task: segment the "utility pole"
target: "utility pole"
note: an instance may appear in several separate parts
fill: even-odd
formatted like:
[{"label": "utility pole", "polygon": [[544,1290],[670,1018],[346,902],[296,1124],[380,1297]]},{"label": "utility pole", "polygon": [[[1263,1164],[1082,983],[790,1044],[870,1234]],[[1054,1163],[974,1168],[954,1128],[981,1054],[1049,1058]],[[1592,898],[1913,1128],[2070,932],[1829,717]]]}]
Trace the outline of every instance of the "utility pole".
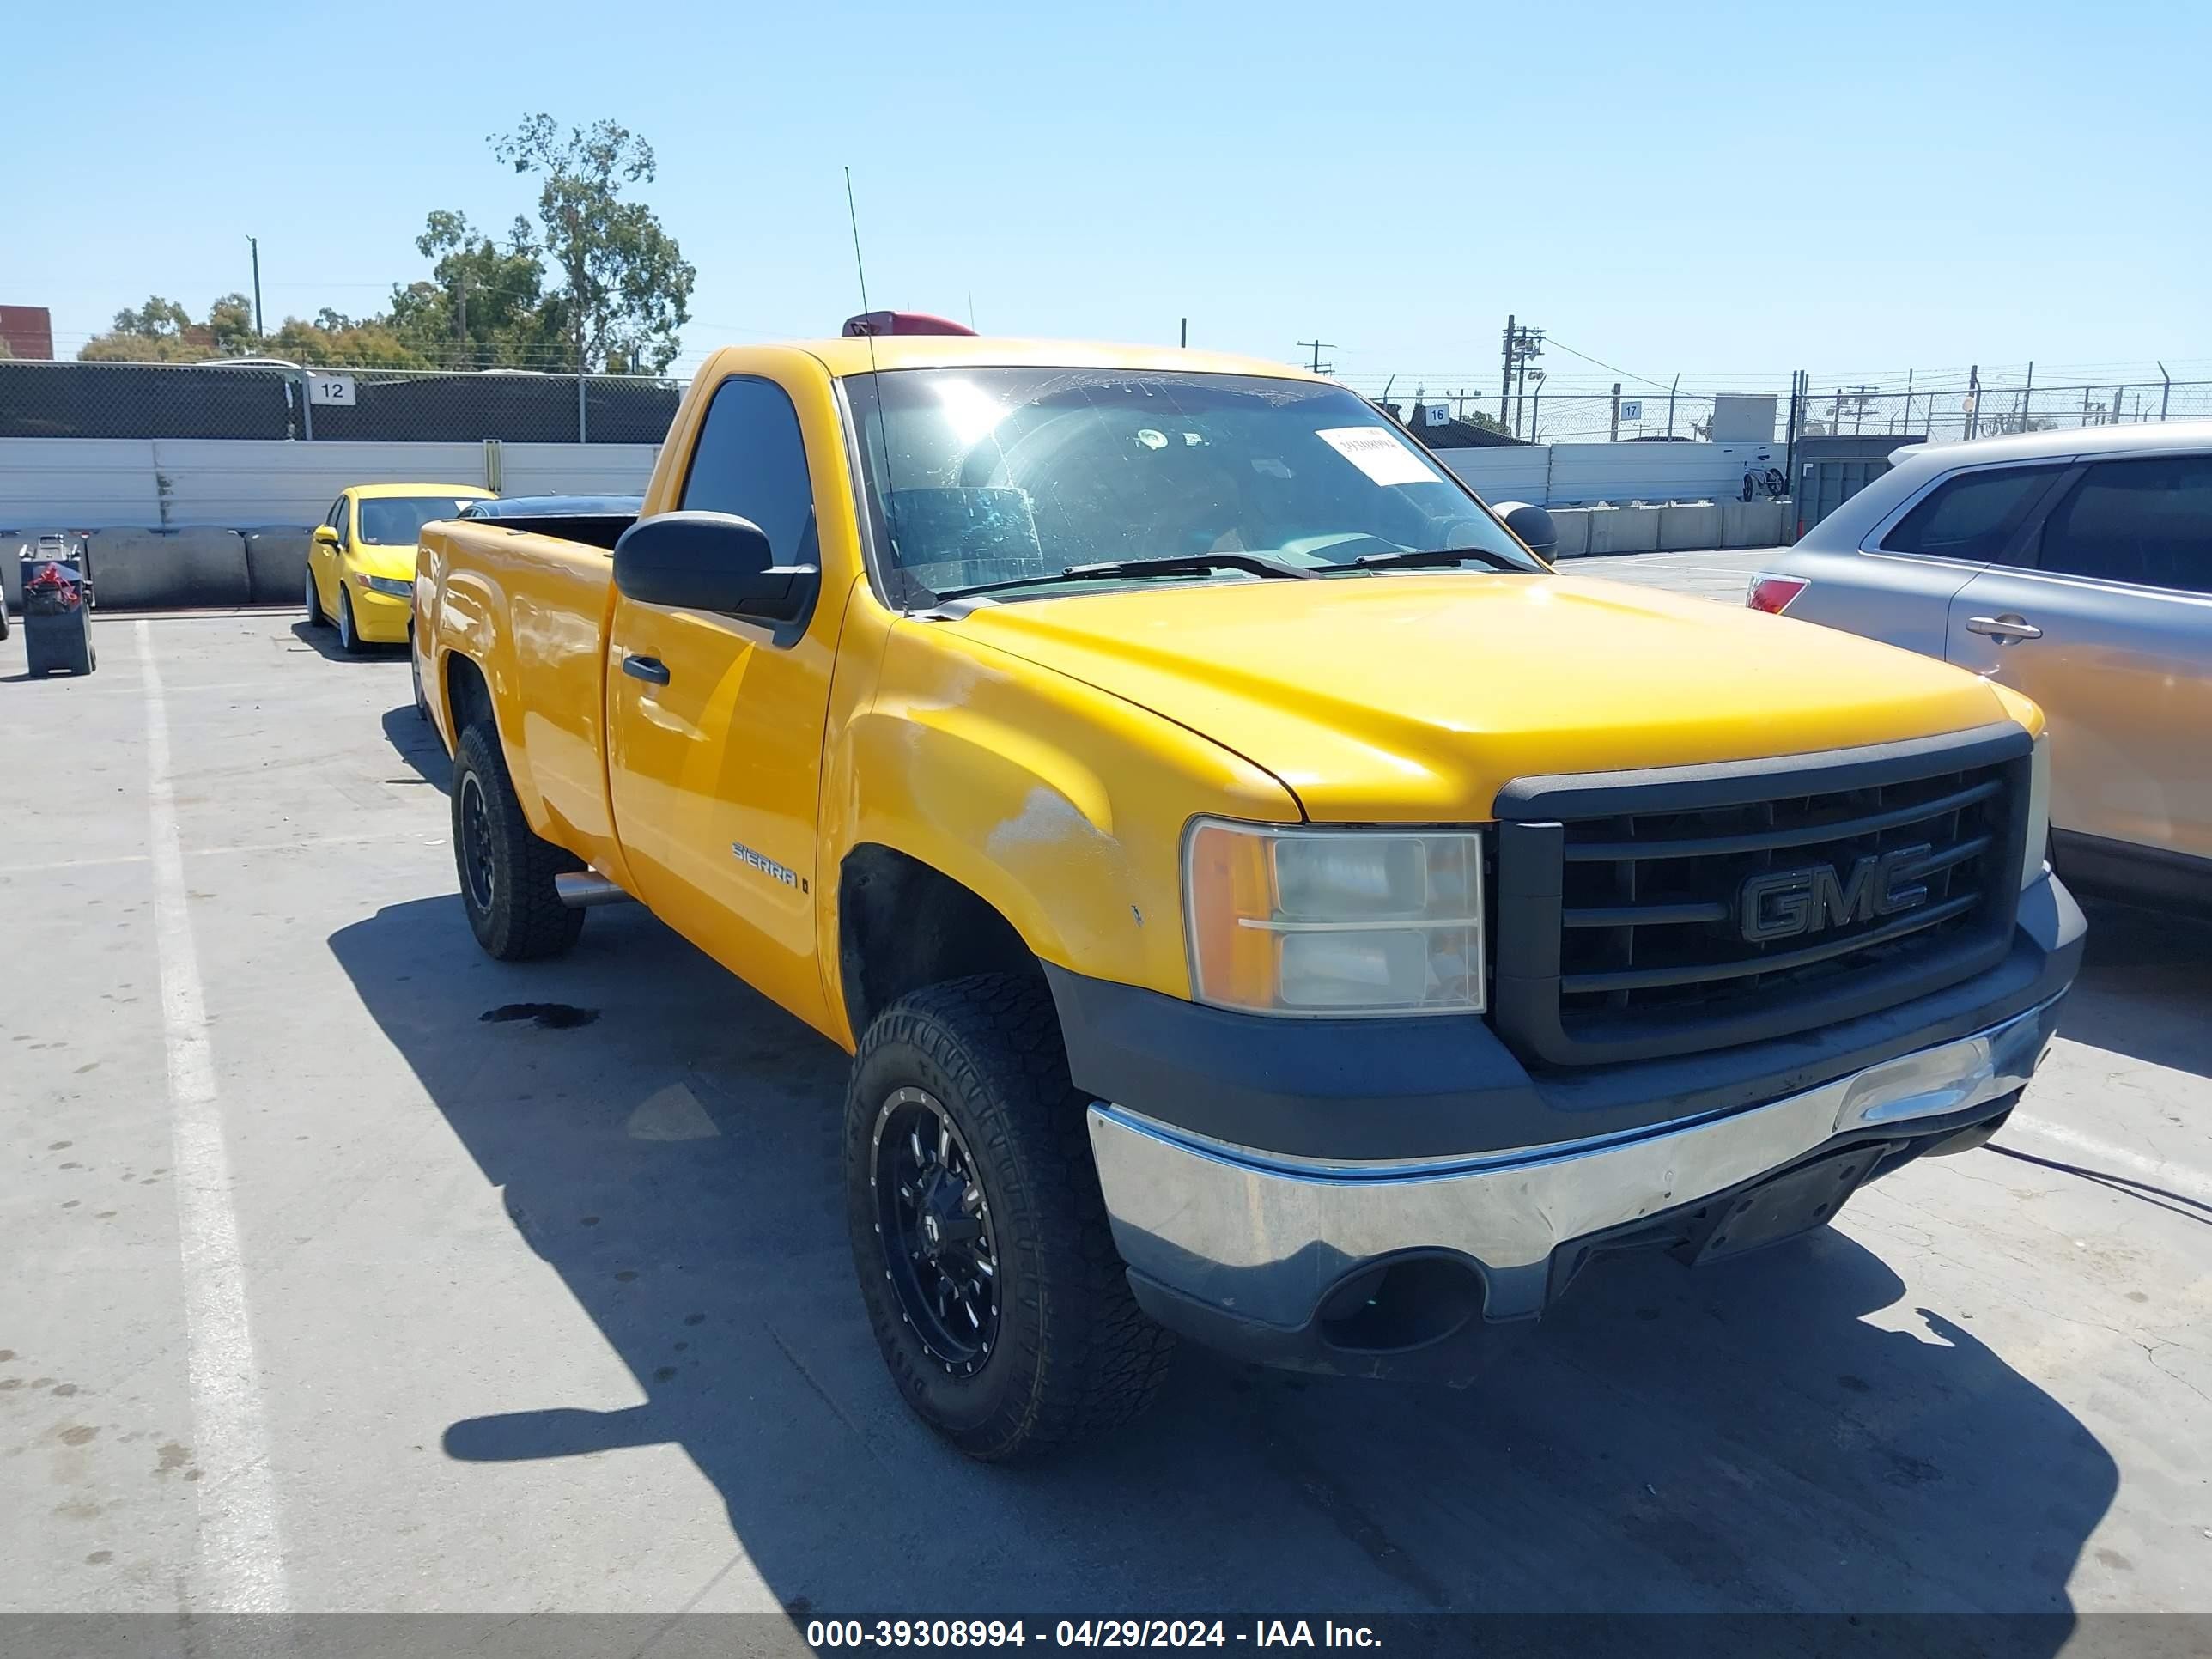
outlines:
[{"label": "utility pole", "polygon": [[1615,382],[1612,386],[1609,441],[1618,441],[1622,383]]},{"label": "utility pole", "polygon": [[457,306],[457,336],[465,364],[471,368],[475,367],[468,336],[466,317],[468,287],[467,271],[464,266],[459,276]]},{"label": "utility pole", "polygon": [[1181,319],[1181,325],[1179,340],[1179,345],[1183,348],[1188,348],[1188,317]]},{"label": "utility pole", "polygon": [[1316,340],[1296,343],[1303,349],[1310,348],[1311,351],[1311,369],[1316,375],[1333,371],[1333,364],[1324,367],[1320,355],[1323,349],[1335,349],[1334,343]]},{"label": "utility pole", "polygon": [[254,313],[254,328],[257,337],[264,334],[261,291],[258,253],[258,238],[249,235],[248,240],[252,258]]},{"label": "utility pole", "polygon": [[1527,385],[1531,361],[1541,356],[1545,330],[1519,325],[1510,314],[1504,337],[1504,371],[1501,382],[1501,418],[1504,416],[1509,398],[1513,404],[1512,430],[1517,437],[1522,431],[1522,416],[1527,405]]},{"label": "utility pole", "polygon": [[2171,378],[2161,362],[2158,362],[2157,365],[2160,372],[2163,382],[2160,408],[2159,418],[2162,422],[2167,419],[2170,402]]},{"label": "utility pole", "polygon": [[1970,441],[1977,435],[1978,426],[1978,398],[1979,395],[1978,365],[1970,365],[1969,383],[1964,425],[1964,437]]},{"label": "utility pole", "polygon": [[1510,313],[1502,338],[1503,369],[1501,381],[1500,408],[1501,425],[1504,423],[1511,390],[1515,339],[1516,336],[1516,317]]},{"label": "utility pole", "polygon": [[1674,434],[1676,395],[1679,386],[1679,372],[1673,379],[1669,392],[1667,436],[1670,441]]},{"label": "utility pole", "polygon": [[2033,362],[2031,359],[2027,364],[2024,387],[2021,398],[2018,431],[2026,432],[2031,429]]}]

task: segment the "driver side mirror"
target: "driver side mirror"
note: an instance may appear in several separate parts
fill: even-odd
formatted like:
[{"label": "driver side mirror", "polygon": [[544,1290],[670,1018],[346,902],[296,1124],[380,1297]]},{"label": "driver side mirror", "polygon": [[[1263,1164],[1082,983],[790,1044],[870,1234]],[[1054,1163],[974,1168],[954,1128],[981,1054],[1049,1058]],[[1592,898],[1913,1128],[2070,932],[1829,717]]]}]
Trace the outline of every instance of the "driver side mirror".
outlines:
[{"label": "driver side mirror", "polygon": [[316,526],[312,533],[312,540],[314,544],[336,548],[341,544],[337,530],[327,524]]},{"label": "driver side mirror", "polygon": [[620,594],[640,603],[727,614],[775,623],[797,623],[809,614],[820,587],[820,571],[813,566],[775,567],[767,536],[751,521],[730,514],[682,510],[641,520],[624,532],[615,546],[611,574]]},{"label": "driver side mirror", "polygon": [[1558,532],[1550,514],[1541,507],[1526,503],[1507,502],[1494,504],[1493,509],[1508,530],[1539,556],[1549,561],[1558,543]]}]

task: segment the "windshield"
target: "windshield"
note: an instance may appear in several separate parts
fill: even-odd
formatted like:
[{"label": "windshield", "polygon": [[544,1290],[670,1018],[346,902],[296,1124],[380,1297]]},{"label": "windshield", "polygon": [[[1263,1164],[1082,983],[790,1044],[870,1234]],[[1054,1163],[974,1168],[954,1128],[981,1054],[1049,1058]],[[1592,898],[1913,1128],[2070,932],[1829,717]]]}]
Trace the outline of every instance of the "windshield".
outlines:
[{"label": "windshield", "polygon": [[[997,368],[884,371],[846,380],[893,600],[923,605],[946,590],[1057,575],[1073,566],[1236,552],[1325,573],[1394,553],[1470,548],[1503,556],[1516,568],[1542,568],[1442,466],[1376,410],[1347,391],[1323,383],[1268,377],[1082,368]],[[1099,577],[1099,585],[1194,579],[1180,571]],[[1018,599],[1071,591],[1066,585],[999,595]],[[1224,568],[1200,578],[1251,580],[1253,574]]]},{"label": "windshield", "polygon": [[422,497],[364,497],[359,501],[358,538],[363,544],[376,545],[414,545],[418,542],[422,525],[435,520],[456,517],[475,497],[426,496]]}]

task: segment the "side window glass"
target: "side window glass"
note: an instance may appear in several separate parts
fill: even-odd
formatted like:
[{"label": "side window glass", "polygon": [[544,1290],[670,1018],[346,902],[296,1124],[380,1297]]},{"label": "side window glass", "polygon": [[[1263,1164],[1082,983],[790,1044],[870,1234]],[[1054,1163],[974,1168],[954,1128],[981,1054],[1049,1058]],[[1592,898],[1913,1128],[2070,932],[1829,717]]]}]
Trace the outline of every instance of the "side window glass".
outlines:
[{"label": "side window glass", "polygon": [[819,562],[814,521],[814,501],[799,421],[792,402],[781,388],[766,380],[738,378],[727,380],[717,390],[702,422],[679,504],[684,509],[722,512],[749,519],[766,534],[777,565],[812,565]]},{"label": "side window glass", "polygon": [[2062,468],[2049,466],[2020,466],[1963,474],[1940,484],[1889,532],[1881,543],[1883,550],[1985,562],[1999,556],[2014,532]]},{"label": "side window glass", "polygon": [[2113,581],[2212,592],[2212,457],[2161,457],[2100,463],[2092,466],[2048,517],[2041,529],[2039,565],[2042,569]]},{"label": "side window glass", "polygon": [[343,537],[345,499],[342,495],[334,503],[325,521]]}]

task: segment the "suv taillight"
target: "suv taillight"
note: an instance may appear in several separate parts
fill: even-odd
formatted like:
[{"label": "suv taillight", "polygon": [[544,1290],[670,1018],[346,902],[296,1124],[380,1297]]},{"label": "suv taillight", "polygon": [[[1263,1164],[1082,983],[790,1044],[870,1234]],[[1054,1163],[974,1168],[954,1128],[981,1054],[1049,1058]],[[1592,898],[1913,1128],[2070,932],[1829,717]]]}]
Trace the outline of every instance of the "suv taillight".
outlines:
[{"label": "suv taillight", "polygon": [[1759,573],[1753,578],[1747,591],[1746,603],[1749,608],[1771,614],[1781,615],[1808,585],[1807,580]]}]

